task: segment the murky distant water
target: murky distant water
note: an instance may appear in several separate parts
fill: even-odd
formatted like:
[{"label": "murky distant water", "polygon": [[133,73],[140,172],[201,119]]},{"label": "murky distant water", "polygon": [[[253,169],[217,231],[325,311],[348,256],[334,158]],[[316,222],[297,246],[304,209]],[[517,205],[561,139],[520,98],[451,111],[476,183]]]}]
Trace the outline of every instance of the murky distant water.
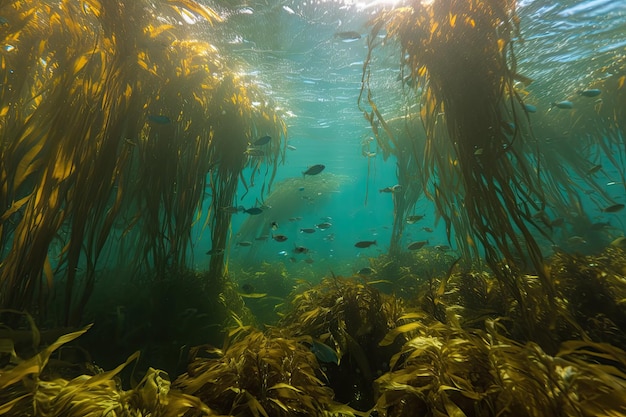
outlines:
[{"label": "murky distant water", "polygon": [[[225,24],[212,30],[218,47],[240,60],[240,71],[253,75],[277,104],[287,112],[290,149],[274,183],[276,189],[284,179],[299,177],[308,166],[321,163],[327,165],[323,174],[341,177],[340,185],[329,195],[320,195],[303,204],[304,194],[312,191],[307,184],[291,190],[291,197],[280,202],[294,208],[274,207],[279,228],[272,233],[286,233],[290,239],[282,244],[271,240],[252,240],[253,247],[238,247],[237,242],[250,236],[237,235],[248,214],[234,215],[230,260],[285,262],[289,268],[318,268],[320,273],[349,274],[368,264],[366,258],[387,251],[393,221],[391,196],[378,190],[396,184],[395,159],[363,156],[362,142],[373,134],[357,105],[362,73],[362,64],[366,54],[367,21],[376,8],[357,4],[292,0],[285,2],[270,2],[272,6],[242,6],[228,11]],[[589,84],[591,72],[611,62],[626,51],[626,1],[605,0],[567,1],[526,0],[519,3],[522,40],[516,43],[519,72],[535,80],[527,89],[535,96],[547,101],[557,101]],[[435,224],[434,209],[429,201],[421,199],[414,213],[427,216],[415,227],[407,227],[404,239],[408,241],[427,239],[431,245],[447,244],[442,224]],[[399,72],[397,50],[388,47],[389,59],[383,59],[372,78],[382,86],[395,84]],[[202,264],[205,251],[210,247],[208,233],[204,233],[195,250],[196,264]],[[246,207],[258,204],[260,185],[255,185],[238,203]],[[391,115],[398,97],[376,97],[377,103]],[[300,229],[310,228],[329,218],[333,227],[323,232],[301,233]],[[302,258],[291,259],[294,245],[310,248],[307,264]],[[356,31],[362,38],[346,43],[333,35],[343,31]],[[367,249],[354,248],[354,243],[360,240],[377,240],[377,245]],[[623,203],[623,189],[616,188],[613,197]],[[423,231],[422,227],[433,228],[432,232]],[[370,151],[378,152],[372,143]]]}]

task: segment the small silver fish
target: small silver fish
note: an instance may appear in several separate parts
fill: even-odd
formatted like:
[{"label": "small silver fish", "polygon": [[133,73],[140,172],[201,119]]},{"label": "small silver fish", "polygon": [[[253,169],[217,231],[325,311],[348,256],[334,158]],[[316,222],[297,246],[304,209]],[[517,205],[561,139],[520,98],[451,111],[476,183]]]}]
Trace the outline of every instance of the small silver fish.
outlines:
[{"label": "small silver fish", "polygon": [[417,222],[425,217],[425,215],[409,215],[406,220],[407,224],[413,224]]}]

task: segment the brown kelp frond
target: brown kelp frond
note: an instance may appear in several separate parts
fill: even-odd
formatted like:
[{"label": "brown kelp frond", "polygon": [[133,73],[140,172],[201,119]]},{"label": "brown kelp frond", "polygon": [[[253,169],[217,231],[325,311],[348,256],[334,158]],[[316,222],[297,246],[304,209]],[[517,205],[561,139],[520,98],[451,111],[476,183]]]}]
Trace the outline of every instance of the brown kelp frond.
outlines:
[{"label": "brown kelp frond", "polygon": [[490,350],[490,358],[494,370],[493,374],[501,391],[498,397],[498,408],[505,407],[516,415],[529,416],[556,415],[622,415],[626,410],[626,401],[623,395],[625,385],[624,362],[624,352],[614,346],[596,343],[577,341],[564,342],[559,353],[554,357],[547,354],[538,346],[532,342],[522,346],[498,334],[497,323],[491,322],[488,327],[492,342]]},{"label": "brown kelp frond", "polygon": [[[37,310],[44,312],[47,292],[60,275],[65,279],[63,320],[76,323],[93,287],[96,265],[113,237],[120,239],[121,254],[134,263],[159,270],[183,267],[187,261],[191,229],[205,194],[206,173],[221,165],[222,175],[213,178],[216,191],[226,183],[235,188],[241,168],[254,166],[253,178],[264,162],[267,168],[263,175],[273,180],[286,128],[271,104],[264,98],[259,89],[235,75],[212,45],[198,38],[193,26],[184,22],[201,20],[218,21],[218,16],[208,8],[189,0],[151,3],[146,1],[99,2],[95,0],[80,3],[28,1],[2,5],[0,12],[7,23],[0,26],[0,38],[7,47],[0,56],[0,77],[6,87],[0,94],[1,132],[0,201],[2,205],[0,234],[2,305],[30,309],[39,296]],[[264,135],[272,136],[261,155],[246,151],[247,144]],[[52,241],[59,241],[59,248],[49,253]],[[234,145],[226,151],[220,141]],[[228,131],[228,125],[238,126],[238,131]],[[214,193],[215,200],[230,200]]]},{"label": "brown kelp frond", "polygon": [[[515,90],[516,66],[512,38],[517,35],[518,25],[514,1],[463,1],[449,0],[429,3],[411,2],[409,6],[384,13],[375,18],[370,36],[370,50],[378,46],[375,40],[382,27],[386,29],[386,39],[397,39],[401,47],[401,64],[414,82],[415,88],[422,88],[420,115],[426,131],[423,180],[426,193],[435,203],[449,230],[453,226],[457,241],[464,254],[475,255],[484,251],[486,260],[510,291],[519,295],[518,302],[524,303],[522,294],[516,291],[513,276],[496,266],[503,257],[515,268],[532,267],[541,278],[545,291],[553,298],[554,290],[543,270],[543,256],[533,235],[533,231],[546,232],[532,217],[532,209],[538,210],[544,198],[531,147],[532,135],[521,98]],[[388,128],[368,91],[367,103],[372,109],[370,121]],[[369,88],[369,59],[364,68],[364,88]]]},{"label": "brown kelp frond", "polygon": [[448,330],[437,336],[431,333],[411,338],[392,359],[390,371],[376,380],[376,388],[379,393],[376,408],[382,415],[395,416],[409,415],[409,409],[416,416],[431,415],[459,416],[477,410],[478,415],[489,410],[490,402],[497,390],[492,381],[488,357],[488,347],[480,337],[462,332],[452,332]]},{"label": "brown kelp frond", "polygon": [[480,415],[521,416],[570,415],[584,416],[603,415],[622,415],[626,409],[626,402],[623,397],[625,382],[623,351],[611,345],[578,341],[565,342],[556,356],[549,355],[533,342],[521,344],[502,335],[501,320],[487,320],[485,330],[466,331],[457,327],[427,320],[422,315],[407,315],[409,322],[390,332],[389,340],[403,333],[406,341],[400,351],[392,357],[389,371],[375,381],[377,397],[375,409],[381,416],[463,416]]},{"label": "brown kelp frond", "polygon": [[0,388],[2,403],[0,407],[0,414],[16,415],[59,416],[81,416],[111,413],[120,416],[138,416],[144,413],[157,413],[164,416],[179,416],[192,409],[199,415],[212,415],[211,411],[197,398],[170,389],[169,378],[165,372],[150,368],[144,377],[134,389],[127,391],[121,389],[117,375],[127,366],[138,358],[139,351],[132,355],[122,364],[110,371],[78,375],[69,380],[48,371],[51,354],[62,346],[74,340],[90,329],[91,325],[79,331],[63,335],[35,356],[25,360],[19,359],[17,365],[3,369],[0,375]]},{"label": "brown kelp frond", "polygon": [[189,365],[188,372],[182,375],[174,382],[174,386],[186,393],[196,396],[221,415],[261,416],[322,415],[333,408],[333,392],[320,380],[324,375],[313,353],[302,343],[294,339],[267,336],[257,331],[250,331],[246,336],[227,347],[224,351],[212,349],[206,352],[199,351],[197,355]]},{"label": "brown kelp frond", "polygon": [[403,309],[400,300],[380,293],[374,286],[354,280],[334,276],[325,278],[321,284],[293,296],[289,308],[281,322],[287,333],[298,337],[306,336],[312,338],[313,348],[319,360],[327,364],[326,374],[338,401],[347,403],[352,407],[364,411],[372,407],[374,403],[372,383],[376,374],[384,370],[396,345],[392,342],[382,347],[378,344],[395,324]]},{"label": "brown kelp frond", "polygon": [[[286,134],[286,126],[277,114],[261,96],[260,91],[252,86],[245,85],[233,77],[225,77],[217,87],[216,93],[209,105],[209,113],[213,119],[212,123],[210,161],[216,165],[210,172],[210,185],[212,192],[210,215],[211,235],[213,248],[225,249],[228,245],[227,239],[232,213],[229,208],[237,206],[235,200],[237,188],[240,178],[244,181],[244,187],[249,187],[241,175],[244,168],[248,166],[252,168],[249,186],[253,186],[263,160],[274,166],[267,189],[269,190],[276,171],[276,164],[281,151],[280,146]],[[214,278],[220,280],[223,268],[224,253],[211,257],[209,269]],[[252,145],[263,136],[270,136],[270,143],[259,148]]]},{"label": "brown kelp frond", "polygon": [[610,247],[600,254],[591,256],[571,255],[560,252],[553,256],[550,268],[561,298],[566,301],[570,314],[582,328],[588,337],[595,342],[610,343],[617,346],[623,346],[626,341],[626,274],[626,252],[620,247]]}]

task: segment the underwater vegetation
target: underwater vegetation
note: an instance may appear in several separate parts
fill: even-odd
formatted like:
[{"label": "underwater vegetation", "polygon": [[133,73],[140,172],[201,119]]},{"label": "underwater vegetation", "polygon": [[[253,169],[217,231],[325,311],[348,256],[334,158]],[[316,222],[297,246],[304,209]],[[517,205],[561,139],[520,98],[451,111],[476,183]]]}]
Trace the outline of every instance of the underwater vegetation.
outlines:
[{"label": "underwater vegetation", "polygon": [[[6,47],[0,56],[1,106],[0,225],[0,306],[46,314],[52,293],[65,305],[56,320],[76,325],[93,289],[98,264],[116,260],[155,272],[186,267],[193,224],[204,218],[211,231],[214,247],[224,247],[231,214],[223,209],[232,205],[243,168],[252,167],[251,176],[244,184],[255,182],[263,164],[267,164],[268,189],[281,156],[285,125],[258,87],[247,82],[229,68],[229,64],[211,44],[196,37],[193,30],[201,23],[212,24],[221,20],[211,9],[189,0],[153,2],[140,1],[100,2],[96,0],[77,3],[72,1],[44,1],[4,2],[1,8],[0,38]],[[208,268],[219,286],[224,265],[223,256],[214,256]],[[211,208],[203,215],[200,209],[207,187],[211,195]],[[271,140],[261,146],[250,146],[263,136]],[[190,19],[198,25],[182,24]]]},{"label": "underwater vegetation", "polygon": [[[289,416],[293,415],[398,416],[571,416],[626,415],[626,353],[622,349],[626,324],[626,252],[620,248],[610,248],[598,256],[556,254],[547,261],[557,297],[572,317],[561,316],[554,327],[549,328],[551,321],[537,276],[522,275],[518,278],[535,297],[532,312],[523,314],[514,298],[494,275],[483,271],[454,272],[423,280],[416,298],[403,299],[382,292],[358,277],[326,277],[321,283],[292,293],[285,303],[283,319],[263,332],[235,317],[236,326],[229,326],[221,348],[202,344],[191,349],[185,372],[171,379],[165,371],[151,368],[130,378],[131,389],[121,388],[129,382],[119,376],[138,356],[132,353],[124,364],[104,372],[79,355],[69,353],[89,327],[59,337],[45,348],[39,345],[39,332],[28,315],[22,317],[31,335],[30,345],[39,352],[29,359],[22,359],[4,337],[1,358],[5,364],[0,375],[0,414],[45,416],[60,415],[85,415],[105,410],[118,416],[173,415]],[[544,326],[540,331],[554,343],[542,347],[536,334],[529,340],[519,321],[530,314]]]},{"label": "underwater vegetation", "polygon": [[[586,126],[571,136],[581,137],[574,147],[568,143],[564,152],[557,148],[551,134],[547,140],[541,127],[555,128],[550,118],[556,112],[574,108],[573,104],[557,103],[541,118],[535,131],[534,114],[538,109],[525,101],[533,99],[525,89],[533,81],[518,72],[515,44],[522,41],[515,1],[497,0],[460,1],[443,0],[431,2],[411,1],[404,6],[382,12],[372,19],[368,43],[369,52],[363,69],[363,87],[359,103],[383,150],[401,136],[378,107],[372,77],[377,51],[395,40],[399,43],[400,80],[408,98],[414,105],[405,106],[405,120],[421,119],[425,136],[422,143],[421,130],[412,123],[405,123],[406,137],[415,137],[414,156],[424,166],[417,171],[425,194],[435,205],[437,214],[445,221],[448,240],[454,239],[464,265],[483,258],[521,306],[527,301],[517,271],[527,271],[537,276],[553,310],[558,310],[553,285],[545,270],[543,241],[553,241],[552,233],[567,220],[586,215],[580,201],[579,188],[568,176],[571,167],[596,189],[600,188],[591,174],[601,169],[592,162],[604,154],[623,173],[623,125],[621,112],[603,114],[600,108],[589,122],[583,111],[564,116],[570,133],[571,122]],[[620,107],[623,100],[623,71],[614,68],[610,77],[589,86],[578,97],[582,102],[600,93],[611,97],[607,100]],[[603,213],[617,212],[623,208],[602,191],[593,200]],[[584,242],[582,237],[569,235],[563,243]],[[597,88],[604,83],[611,85],[612,89]],[[524,322],[531,327],[533,320],[529,316]]]},{"label": "underwater vegetation", "polygon": [[[222,18],[211,9],[191,0],[125,0],[113,1],[28,0],[0,3],[0,270],[0,416],[190,416],[213,415],[244,417],[301,416],[498,416],[626,416],[626,239],[618,225],[625,206],[599,185],[599,178],[624,186],[625,60],[599,70],[590,83],[565,96],[547,100],[532,93],[532,80],[519,73],[514,47],[523,40],[514,0],[459,0],[415,1],[375,14],[370,24],[359,105],[374,135],[361,145],[369,162],[374,139],[384,159],[395,157],[398,183],[379,190],[394,199],[393,228],[389,252],[373,258],[353,276],[316,276],[309,270],[293,274],[283,262],[257,262],[254,252],[264,244],[288,244],[282,251],[298,266],[316,256],[285,232],[288,223],[298,236],[321,235],[323,246],[338,227],[315,211],[314,202],[326,199],[347,181],[318,163],[303,169],[301,177],[273,183],[286,149],[286,123],[263,89],[235,70],[237,64],[210,43]],[[377,53],[387,45],[399,45],[401,115],[382,112],[374,81]],[[415,204],[424,194],[445,224],[449,247],[420,239],[401,246],[406,227],[425,217]],[[211,244],[197,272],[190,267],[194,224],[210,232]],[[237,204],[239,187],[262,189],[254,206]],[[373,236],[339,244],[364,250],[378,244]],[[360,42],[361,33],[342,30],[331,38]],[[591,188],[592,210],[581,203],[582,186]],[[310,210],[316,219],[308,225],[290,221]],[[239,235],[230,233],[234,216],[244,217]],[[294,12],[282,4],[272,12]],[[609,165],[619,173],[609,179]]]}]

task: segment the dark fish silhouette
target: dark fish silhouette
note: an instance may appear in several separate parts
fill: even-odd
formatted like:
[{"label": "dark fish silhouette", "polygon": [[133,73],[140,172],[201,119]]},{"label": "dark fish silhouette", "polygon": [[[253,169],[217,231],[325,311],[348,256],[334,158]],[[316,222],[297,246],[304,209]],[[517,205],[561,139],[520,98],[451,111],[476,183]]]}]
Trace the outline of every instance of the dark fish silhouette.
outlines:
[{"label": "dark fish silhouette", "polygon": [[608,213],[613,213],[621,211],[626,206],[623,204],[615,204],[610,206],[609,206],[602,209],[603,212]]},{"label": "dark fish silhouette", "polygon": [[325,169],[325,165],[321,164],[317,164],[312,166],[311,166],[305,171],[302,172],[304,178],[307,175],[316,175],[320,173]]},{"label": "dark fish silhouette", "polygon": [[258,139],[251,144],[253,146],[261,146],[265,145],[270,142],[271,138],[269,135],[267,135]]},{"label": "dark fish silhouette", "polygon": [[410,243],[407,248],[409,250],[416,250],[420,249],[428,243],[427,239],[426,241],[419,241]]},{"label": "dark fish silhouette", "polygon": [[354,246],[358,248],[367,248],[373,245],[376,245],[376,240],[372,241],[361,241],[357,242]]}]

